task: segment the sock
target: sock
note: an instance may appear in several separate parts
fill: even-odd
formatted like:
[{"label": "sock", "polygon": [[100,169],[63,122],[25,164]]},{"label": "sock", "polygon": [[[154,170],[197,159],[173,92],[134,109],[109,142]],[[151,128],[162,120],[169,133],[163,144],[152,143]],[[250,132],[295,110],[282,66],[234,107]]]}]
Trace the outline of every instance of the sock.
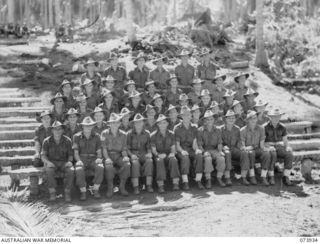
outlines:
[{"label": "sock", "polygon": [[173,183],[174,184],[179,184],[179,178],[174,178],[172,179]]},{"label": "sock", "polygon": [[221,179],[223,175],[223,172],[217,172],[217,178]]},{"label": "sock", "polygon": [[146,179],[146,184],[148,185],[152,185],[152,176],[147,176]]},{"label": "sock", "polygon": [[202,173],[196,173],[196,176],[195,181],[198,181],[196,182],[201,181],[202,177]]},{"label": "sock", "polygon": [[81,193],[86,192],[86,187],[81,187],[80,190]]},{"label": "sock", "polygon": [[225,178],[230,178],[230,171],[228,170],[229,171],[225,171],[224,174]]},{"label": "sock", "polygon": [[250,177],[254,177],[255,175],[254,169],[250,169],[249,172]]},{"label": "sock", "polygon": [[241,170],[241,176],[242,178],[246,178],[248,171],[246,170]]},{"label": "sock", "polygon": [[133,178],[131,179],[133,187],[137,187],[139,185],[138,178]]},{"label": "sock", "polygon": [[274,176],[274,171],[272,170],[271,172],[269,169],[268,174],[271,178],[272,177]]},{"label": "sock", "polygon": [[284,175],[285,177],[289,177],[291,172],[291,170],[289,169],[285,169],[284,171]]},{"label": "sock", "polygon": [[261,173],[261,177],[262,177],[266,178],[267,174],[267,170],[262,170]]},{"label": "sock", "polygon": [[100,184],[94,184],[93,189],[94,191],[98,191],[100,186]]},{"label": "sock", "polygon": [[205,177],[207,180],[211,179],[211,173],[205,173]]},{"label": "sock", "polygon": [[188,183],[188,176],[186,175],[182,175],[182,182],[184,183]]}]

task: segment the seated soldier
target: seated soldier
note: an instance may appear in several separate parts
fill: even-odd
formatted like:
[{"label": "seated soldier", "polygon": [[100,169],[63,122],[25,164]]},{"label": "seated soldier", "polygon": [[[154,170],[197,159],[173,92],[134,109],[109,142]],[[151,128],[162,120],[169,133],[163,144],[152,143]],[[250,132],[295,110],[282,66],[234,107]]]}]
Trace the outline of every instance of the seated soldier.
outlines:
[{"label": "seated soldier", "polygon": [[64,97],[61,93],[57,93],[50,101],[50,102],[53,106],[51,111],[52,117],[54,121],[59,121],[63,123],[64,123],[66,117],[66,113],[67,111],[65,107],[65,104],[67,100],[65,96]]},{"label": "seated soldier", "polygon": [[168,90],[167,91],[165,94],[165,105],[168,106],[169,106],[169,104],[175,105],[174,106],[178,104],[179,97],[182,92],[182,90],[178,88],[178,80],[176,75],[175,74],[171,74],[169,79],[167,81]]},{"label": "seated soldier", "polygon": [[142,93],[135,91],[129,96],[130,100],[130,105],[128,107],[129,110],[133,112],[133,116],[134,115],[138,113],[143,113],[145,109],[145,107],[142,103],[141,98]]},{"label": "seated soldier", "polygon": [[107,193],[106,195],[109,199],[113,194],[113,181],[115,174],[119,174],[120,182],[119,188],[120,192],[123,196],[127,196],[128,192],[126,191],[125,186],[127,180],[130,175],[130,161],[127,155],[127,148],[126,135],[119,129],[121,117],[113,112],[107,122],[110,128],[103,131],[101,135],[101,142],[103,151],[103,155],[105,159],[105,178],[107,182]]},{"label": "seated soldier", "polygon": [[212,91],[210,91],[211,97],[212,95],[212,100],[218,102],[216,103],[221,104],[224,102],[223,97],[226,91],[226,89],[224,86],[224,82],[226,79],[226,75],[224,74],[218,74],[214,79],[213,81],[214,87]]},{"label": "seated soldier", "polygon": [[147,56],[142,53],[139,53],[137,57],[134,59],[134,63],[137,67],[133,70],[129,72],[129,78],[135,82],[136,84],[137,90],[141,91],[145,88],[145,84],[147,81],[149,77],[149,70],[145,65],[145,64],[147,60]]},{"label": "seated soldier", "polygon": [[76,101],[72,95],[72,84],[71,82],[67,80],[63,80],[63,81],[60,86],[58,90],[62,95],[66,97],[65,108],[68,109],[69,109],[76,106]]},{"label": "seated soldier", "polygon": [[100,91],[101,96],[103,96],[103,95],[104,90],[108,90],[113,93],[114,98],[118,101],[121,99],[124,94],[123,90],[116,88],[115,85],[116,79],[110,75],[108,75],[108,76],[102,79],[102,85]]},{"label": "seated soldier", "polygon": [[268,116],[266,115],[267,113],[266,108],[268,104],[268,103],[261,100],[259,100],[255,103],[254,108],[257,113],[258,123],[258,124],[263,126],[269,122],[270,120]]},{"label": "seated soldier", "polygon": [[152,183],[153,175],[153,161],[151,152],[150,137],[150,133],[144,129],[144,122],[145,118],[139,113],[134,116],[133,121],[133,128],[127,135],[127,140],[128,154],[131,160],[131,178],[135,196],[140,193],[139,186],[139,178],[141,175],[146,178],[146,187],[148,192],[152,193],[153,191]]},{"label": "seated soldier", "polygon": [[106,130],[108,127],[107,123],[105,121],[105,111],[100,107],[96,107],[94,111],[92,112],[92,116],[96,123],[93,129],[93,133],[97,133],[100,137],[102,132],[102,131]]},{"label": "seated soldier", "polygon": [[95,133],[93,133],[93,129],[96,123],[88,116],[83,119],[82,126],[82,131],[74,135],[73,142],[74,158],[76,162],[75,166],[76,184],[80,189],[80,200],[85,201],[87,197],[86,196],[86,188],[87,184],[86,177],[93,177],[93,187],[94,197],[97,199],[102,198],[99,192],[100,184],[102,183],[104,170],[102,156],[101,147],[101,143],[99,135]]},{"label": "seated soldier", "polygon": [[188,52],[190,51],[184,49],[184,50],[180,51],[182,52],[177,56],[181,58],[181,62],[177,67],[176,65],[175,72],[176,76],[178,77],[179,83],[178,87],[182,89],[184,91],[183,92],[187,93],[190,91],[190,87],[195,76],[195,70],[193,66],[188,63],[189,57],[191,56],[191,52]]},{"label": "seated soldier", "polygon": [[200,122],[201,112],[201,108],[196,104],[192,106],[191,110],[192,116],[192,121],[191,119],[192,124],[198,128],[198,127],[202,125],[200,125],[201,120]]},{"label": "seated soldier", "polygon": [[151,80],[147,82],[146,82],[145,86],[145,90],[147,90],[143,93],[142,97],[143,103],[146,107],[146,105],[151,103],[155,94],[156,94],[156,88],[155,81]]},{"label": "seated soldier", "polygon": [[41,125],[37,128],[35,130],[35,135],[34,139],[35,143],[35,153],[33,161],[33,165],[36,167],[41,167],[43,166],[43,162],[41,160],[41,150],[43,143],[44,139],[52,135],[51,127],[52,115],[50,111],[44,111],[39,115],[39,120],[41,120]]},{"label": "seated soldier", "polygon": [[111,113],[119,113],[119,100],[117,99],[112,91],[104,89],[102,94],[103,100],[98,106],[102,108],[104,111],[105,115],[105,119],[108,120]]},{"label": "seated soldier", "polygon": [[87,98],[83,93],[79,95],[77,99],[78,107],[77,107],[79,114],[78,122],[81,123],[85,117],[90,116],[93,110],[87,107]]},{"label": "seated soldier", "polygon": [[245,113],[247,113],[249,109],[250,110],[254,110],[255,100],[255,99],[259,94],[259,93],[250,88],[248,88],[247,93],[244,94],[244,99],[245,97],[243,104],[243,109]]},{"label": "seated soldier", "polygon": [[235,97],[235,99],[239,101],[243,101],[244,99],[244,94],[248,93],[247,92],[248,87],[246,86],[246,82],[250,75],[248,74],[250,73],[245,73],[239,72],[234,78],[235,83],[236,81],[237,87]]},{"label": "seated soldier", "polygon": [[150,79],[155,81],[159,89],[163,90],[167,89],[166,81],[170,78],[170,74],[169,73],[163,66],[167,61],[168,60],[166,57],[162,57],[162,56],[160,57],[155,59],[152,63],[157,66],[155,69],[150,72]]},{"label": "seated soldier", "polygon": [[165,109],[163,96],[157,93],[156,93],[153,98],[152,101],[152,106],[153,104],[157,115],[162,114],[165,112]]},{"label": "seated soldier", "polygon": [[146,107],[146,109],[143,114],[145,116],[146,114],[145,129],[147,130],[151,133],[157,130],[156,119],[155,120],[156,114],[155,107],[149,104]]},{"label": "seated soldier", "polygon": [[226,165],[225,176],[230,179],[230,171],[232,167],[232,160],[235,160],[236,162],[240,162],[241,173],[242,181],[241,181],[243,185],[247,185],[251,184],[247,180],[247,176],[249,169],[249,159],[247,151],[243,150],[240,139],[240,128],[235,125],[236,115],[233,110],[228,110],[225,116],[225,124],[221,127],[222,137],[222,143],[224,147],[225,158],[226,160]]},{"label": "seated soldier", "polygon": [[257,114],[255,111],[249,110],[247,116],[247,125],[240,129],[240,136],[243,149],[248,152],[250,161],[250,171],[249,169],[250,183],[256,186],[257,182],[256,181],[254,167],[256,163],[256,158],[261,162],[260,167],[262,168],[261,173],[261,178],[263,186],[270,186],[266,178],[268,169],[270,164],[270,154],[269,150],[265,146],[265,128],[257,124]]},{"label": "seated soldier", "polygon": [[99,68],[99,63],[98,61],[94,61],[92,58],[88,58],[90,59],[84,65],[84,69],[85,67],[86,71],[85,73],[81,75],[81,85],[83,85],[86,79],[95,81],[93,83],[94,87],[93,90],[95,95],[98,91],[99,92],[101,84],[101,74],[98,72]]},{"label": "seated soldier", "polygon": [[[204,168],[205,176],[207,181],[206,188],[211,188],[211,173],[213,170],[213,162],[217,171],[217,179],[218,183],[221,187],[230,186],[232,185],[230,178],[230,169],[227,169],[227,172],[225,172],[226,168],[225,158],[225,154],[223,152],[222,141],[221,130],[214,126],[214,116],[215,116],[211,110],[207,110],[203,117],[204,121],[204,125],[198,129],[197,141],[199,148],[203,154],[204,160]],[[226,184],[223,182],[222,177],[225,174]]]},{"label": "seated soldier", "polygon": [[243,108],[240,102],[241,101],[235,100],[234,99],[233,103],[232,107],[231,107],[235,113],[236,117],[236,120],[235,125],[237,125],[240,129],[245,126],[246,126],[246,115],[243,111]]},{"label": "seated soldier", "polygon": [[80,115],[76,109],[72,108],[70,108],[67,113],[66,116],[67,125],[65,127],[64,131],[64,135],[68,137],[72,140],[74,135],[79,132],[80,132],[82,128],[81,127],[79,123],[78,124],[78,119]]},{"label": "seated soldier", "polygon": [[173,104],[170,104],[166,112],[166,114],[168,117],[169,126],[168,124],[168,130],[173,131],[174,128],[178,123],[179,125],[180,121],[178,117],[178,114],[177,107],[172,105]]},{"label": "seated soldier", "polygon": [[121,124],[119,128],[119,129],[126,134],[132,129],[131,124],[129,120],[132,114],[132,112],[127,108],[125,107],[121,110],[120,115],[121,120]]},{"label": "seated soldier", "polygon": [[192,104],[199,104],[200,102],[201,93],[202,89],[203,80],[199,79],[195,78],[197,79],[193,79],[192,83],[192,87],[193,89],[189,92],[188,96],[190,99]]},{"label": "seated soldier", "polygon": [[129,107],[130,105],[130,95],[133,94],[134,90],[135,92],[136,90],[135,82],[133,80],[129,80],[129,82],[128,80],[124,87],[124,94],[121,100],[120,101],[120,105],[123,107]]},{"label": "seated soldier", "polygon": [[197,127],[191,123],[191,111],[189,107],[183,106],[181,109],[180,115],[182,118],[182,122],[175,126],[174,131],[176,142],[177,156],[180,163],[180,172],[182,177],[183,189],[185,190],[189,190],[188,176],[190,168],[190,163],[192,163],[196,174],[196,181],[199,189],[203,189],[203,185],[201,184],[201,180],[203,172],[203,163],[202,152],[198,148],[196,138],[197,140]]},{"label": "seated soldier", "polygon": [[73,184],[74,176],[74,168],[72,163],[73,159],[72,143],[70,138],[63,135],[64,126],[60,121],[56,121],[51,125],[52,131],[52,136],[47,137],[43,142],[43,146],[41,152],[41,157],[45,167],[48,182],[47,182],[50,195],[50,201],[56,201],[56,191],[57,183],[55,177],[58,174],[63,174],[65,187],[65,202],[71,202],[71,196],[70,192]]},{"label": "seated soldier", "polygon": [[156,171],[156,176],[158,187],[159,193],[165,193],[164,185],[164,181],[167,179],[166,172],[169,171],[170,178],[171,178],[173,182],[173,190],[179,190],[179,179],[180,175],[178,162],[175,156],[176,152],[175,145],[175,138],[173,132],[167,129],[168,123],[168,119],[164,114],[160,114],[156,122],[159,130],[154,131],[151,135],[151,148],[155,159]]},{"label": "seated soldier", "polygon": [[274,179],[274,166],[278,158],[284,158],[284,165],[285,171],[284,169],[283,183],[288,186],[293,185],[289,178],[290,173],[292,168],[293,157],[292,148],[288,145],[287,132],[286,128],[280,121],[282,114],[278,108],[275,108],[268,112],[270,120],[265,127],[266,138],[265,143],[268,147],[272,147],[271,152],[271,161],[268,173],[270,178],[270,184],[273,185],[275,184]]},{"label": "seated soldier", "polygon": [[116,83],[115,88],[118,89],[122,90],[124,88],[125,82],[127,78],[127,73],[125,68],[119,65],[119,54],[113,52],[110,54],[110,58],[108,60],[110,63],[110,67],[107,68],[104,72],[104,76],[106,77],[110,75],[115,78],[117,82]]},{"label": "seated soldier", "polygon": [[232,109],[233,101],[234,101],[234,97],[236,93],[232,90],[230,90],[228,89],[224,95],[223,98],[224,98],[224,102],[222,106],[223,113],[226,114],[228,110]]},{"label": "seated soldier", "polygon": [[203,48],[201,51],[200,55],[199,55],[201,60],[201,64],[198,65],[197,69],[197,73],[199,78],[205,81],[204,86],[204,88],[209,90],[210,91],[214,90],[213,89],[213,87],[212,80],[215,78],[216,74],[217,66],[212,62],[211,61],[212,50],[210,50],[207,48]]},{"label": "seated soldier", "polygon": [[87,99],[87,107],[92,110],[100,103],[100,90],[98,91],[94,91],[94,80],[92,80],[86,79],[81,86],[82,86],[83,92],[86,95]]}]

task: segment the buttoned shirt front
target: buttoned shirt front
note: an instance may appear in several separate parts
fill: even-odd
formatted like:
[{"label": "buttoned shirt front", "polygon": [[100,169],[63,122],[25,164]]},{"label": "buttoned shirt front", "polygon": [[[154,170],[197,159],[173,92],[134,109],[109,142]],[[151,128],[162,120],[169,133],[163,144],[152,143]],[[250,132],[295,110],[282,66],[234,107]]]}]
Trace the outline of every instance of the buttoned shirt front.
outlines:
[{"label": "buttoned shirt front", "polygon": [[101,141],[102,147],[106,149],[108,153],[122,153],[127,151],[127,141],[126,134],[119,130],[117,134],[115,136],[112,134],[110,129],[105,129],[101,134]]},{"label": "buttoned shirt front", "polygon": [[194,77],[195,70],[193,66],[189,64],[186,65],[188,66],[184,66],[181,64],[175,68],[175,73],[178,78],[179,84],[180,85],[184,87],[191,86],[193,81]]},{"label": "buttoned shirt front", "polygon": [[74,135],[73,140],[73,146],[72,148],[79,151],[79,155],[94,157],[97,155],[97,151],[101,149],[101,143],[100,136],[97,134],[92,132],[89,137],[88,139],[84,136],[83,131],[80,132]]},{"label": "buttoned shirt front", "polygon": [[218,145],[221,144],[222,144],[222,139],[221,130],[214,126],[213,127],[210,131],[204,126],[198,129],[197,138],[197,142],[199,147],[203,148],[205,151],[209,150],[213,150],[217,149]]},{"label": "buttoned shirt front", "polygon": [[154,131],[151,135],[151,146],[156,148],[156,151],[161,154],[162,153],[169,154],[171,153],[171,149],[175,144],[175,138],[173,132],[172,132],[168,130],[165,133],[165,135],[161,134],[160,130],[156,130],[158,131]]},{"label": "buttoned shirt front", "polygon": [[129,150],[133,153],[138,153],[136,152],[143,153],[147,153],[150,149],[151,151],[150,137],[150,133],[144,129],[142,130],[141,134],[138,134],[135,129],[132,129],[127,135],[127,146]]},{"label": "buttoned shirt front", "polygon": [[71,139],[66,136],[62,135],[60,139],[60,140],[59,144],[56,143],[53,136],[48,137],[44,140],[41,155],[46,155],[49,161],[54,162],[63,162],[72,161],[73,156],[72,145]]},{"label": "buttoned shirt front", "polygon": [[164,68],[160,70],[157,68],[153,69],[150,74],[150,79],[155,81],[160,89],[166,89],[167,87],[166,81],[170,78],[170,76],[169,72],[165,69]]},{"label": "buttoned shirt front", "polygon": [[243,146],[251,146],[255,148],[259,148],[260,146],[260,142],[265,140],[265,131],[264,127],[260,126],[261,125],[257,125],[252,129],[251,129],[247,126],[241,128],[240,133],[241,142]]},{"label": "buttoned shirt front", "polygon": [[194,125],[190,123],[189,127],[187,128],[184,126],[182,122],[175,126],[174,130],[175,138],[176,142],[179,142],[181,147],[185,150],[189,150],[192,149],[193,143],[193,142],[197,137],[197,127]]},{"label": "buttoned shirt front", "polygon": [[287,136],[287,132],[286,128],[282,123],[278,123],[276,127],[274,127],[270,120],[270,122],[265,126],[265,131],[266,137],[265,141],[268,142],[279,142],[283,140],[283,137]]},{"label": "buttoned shirt front", "polygon": [[141,71],[138,67],[137,67],[133,70],[129,72],[129,75],[130,79],[134,80],[137,88],[144,88],[145,86],[145,84],[148,80],[149,76],[149,72],[148,68],[144,66]]},{"label": "buttoned shirt front", "polygon": [[223,146],[227,146],[231,149],[235,148],[239,148],[241,147],[240,136],[240,129],[238,126],[234,125],[231,129],[232,130],[228,130],[226,125],[223,125],[221,128],[222,138]]}]

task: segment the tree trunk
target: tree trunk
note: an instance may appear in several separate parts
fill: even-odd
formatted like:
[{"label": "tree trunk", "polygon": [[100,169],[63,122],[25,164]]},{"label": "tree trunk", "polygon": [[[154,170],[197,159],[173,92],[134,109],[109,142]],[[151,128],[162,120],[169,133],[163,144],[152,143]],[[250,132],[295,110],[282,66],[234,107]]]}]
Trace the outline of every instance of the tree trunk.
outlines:
[{"label": "tree trunk", "polygon": [[256,9],[256,0],[247,0],[247,3],[248,11],[250,14],[254,12]]},{"label": "tree trunk", "polygon": [[55,8],[55,23],[56,25],[60,25],[61,15],[60,4],[60,0],[54,0]]},{"label": "tree trunk", "polygon": [[134,15],[134,11],[133,4],[132,0],[124,0],[124,6],[126,14],[127,22],[128,20],[128,25],[127,34],[129,42],[131,42],[136,40],[136,32],[135,28],[133,24]]},{"label": "tree trunk", "polygon": [[25,6],[24,17],[24,21],[27,25],[28,27],[29,25],[30,13],[31,13],[30,11],[29,0],[25,0]]},{"label": "tree trunk", "polygon": [[44,17],[43,15],[44,19],[44,26],[46,30],[48,27],[48,0],[43,0],[44,2]]},{"label": "tree trunk", "polygon": [[81,22],[83,19],[83,12],[84,4],[83,0],[78,0],[79,2],[79,16]]},{"label": "tree trunk", "polygon": [[8,12],[8,17],[7,21],[10,23],[14,23],[15,21],[15,4],[13,0],[7,0]]},{"label": "tree trunk", "polygon": [[263,32],[264,22],[263,11],[264,1],[262,0],[256,0],[256,12],[257,10],[256,17],[256,53],[255,66],[260,67],[269,67],[266,53],[264,47],[264,43]]},{"label": "tree trunk", "polygon": [[49,0],[48,6],[49,8],[49,27],[53,27],[54,23],[53,16],[53,0]]}]

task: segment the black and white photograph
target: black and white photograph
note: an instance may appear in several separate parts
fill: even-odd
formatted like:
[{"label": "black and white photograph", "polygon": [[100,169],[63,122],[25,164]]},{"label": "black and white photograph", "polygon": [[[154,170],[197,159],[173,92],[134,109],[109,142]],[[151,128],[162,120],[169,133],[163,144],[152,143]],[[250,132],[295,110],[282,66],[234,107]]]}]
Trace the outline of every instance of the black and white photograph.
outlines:
[{"label": "black and white photograph", "polygon": [[268,237],[277,237],[271,242],[286,243],[318,243],[320,239],[320,0],[0,0],[0,243],[79,243],[117,241],[111,237],[124,237],[126,242],[149,243],[153,241],[170,242],[221,242],[229,239],[249,244],[258,236],[257,243]]}]

